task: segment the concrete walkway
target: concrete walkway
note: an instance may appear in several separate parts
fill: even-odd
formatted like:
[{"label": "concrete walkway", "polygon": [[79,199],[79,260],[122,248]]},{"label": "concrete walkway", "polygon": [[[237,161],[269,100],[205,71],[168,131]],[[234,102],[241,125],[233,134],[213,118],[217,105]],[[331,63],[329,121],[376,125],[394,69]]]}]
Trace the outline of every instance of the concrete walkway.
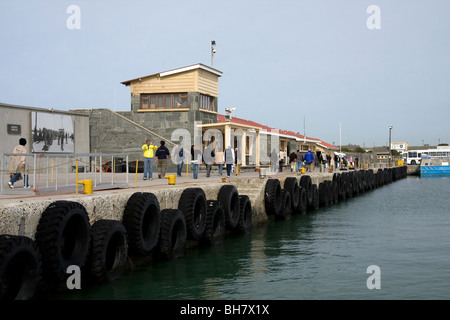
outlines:
[{"label": "concrete walkway", "polygon": [[[83,193],[83,185],[78,184],[78,194],[76,188],[76,177],[74,173],[70,173],[68,179],[64,178],[59,179],[57,187],[55,183],[48,183],[45,173],[40,177],[36,184],[37,188],[34,186],[30,177],[30,183],[32,187],[28,189],[23,189],[23,180],[17,181],[14,186],[14,189],[10,189],[6,183],[8,180],[4,178],[5,184],[3,190],[0,194],[0,203],[9,203],[19,201],[28,201],[38,200],[42,197],[56,199],[79,197],[86,196]],[[152,180],[143,180],[143,173],[128,173],[128,185],[126,182],[127,173],[114,173],[114,182],[110,173],[103,173],[102,178],[102,183],[98,181],[98,174],[95,178],[93,173],[79,173],[78,180],[89,179],[94,180],[94,185],[93,190],[94,194],[111,192],[113,190],[128,189],[143,189],[147,192],[151,189],[158,189],[162,188],[173,187],[173,185],[169,185],[169,179],[165,178],[158,178],[158,173],[154,171]],[[212,171],[210,177],[206,177],[206,172],[201,169],[196,180],[190,171],[187,177],[185,172],[181,177],[172,172],[165,173],[168,175],[175,175],[175,185],[179,187],[184,185],[190,187],[198,185],[232,182],[236,182],[241,179],[254,179],[260,177],[260,171],[239,172],[239,176],[232,172],[230,178],[226,178],[226,170],[221,177],[217,171]],[[267,171],[267,177],[274,177],[299,176],[302,174],[288,170],[271,174]],[[319,168],[315,168],[312,172],[305,172],[305,175],[318,176],[324,176],[331,174],[327,172],[321,173]]]}]

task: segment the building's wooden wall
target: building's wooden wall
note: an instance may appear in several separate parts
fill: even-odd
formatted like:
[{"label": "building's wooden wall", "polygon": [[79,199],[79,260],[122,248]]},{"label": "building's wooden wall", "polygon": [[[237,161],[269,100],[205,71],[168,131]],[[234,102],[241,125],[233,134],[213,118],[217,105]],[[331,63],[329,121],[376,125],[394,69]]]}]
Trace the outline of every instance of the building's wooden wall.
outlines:
[{"label": "building's wooden wall", "polygon": [[197,69],[194,70],[162,77],[155,76],[146,77],[142,78],[142,81],[136,80],[131,83],[130,87],[130,91],[132,94],[153,93],[171,93],[194,92],[198,92],[215,97],[218,97],[218,76],[204,70]]}]

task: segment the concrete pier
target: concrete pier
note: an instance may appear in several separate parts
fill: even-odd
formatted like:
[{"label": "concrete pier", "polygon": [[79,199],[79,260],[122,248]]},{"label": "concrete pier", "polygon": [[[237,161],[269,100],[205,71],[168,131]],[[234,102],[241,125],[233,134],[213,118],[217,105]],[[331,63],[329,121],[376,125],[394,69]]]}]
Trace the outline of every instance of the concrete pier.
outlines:
[{"label": "concrete pier", "polygon": [[[318,169],[306,173],[282,172],[273,174],[250,171],[224,179],[215,172],[208,178],[202,172],[196,180],[190,176],[176,177],[175,182],[166,178],[143,180],[140,173],[137,178],[130,173],[120,173],[116,178],[117,185],[100,183],[86,194],[81,187],[76,193],[74,176],[69,178],[74,185],[56,189],[49,188],[33,189],[14,188],[0,195],[0,267],[0,280],[7,276],[6,283],[19,283],[22,290],[18,290],[19,286],[6,286],[5,295],[0,298],[29,299],[34,295],[37,286],[39,291],[56,290],[46,285],[60,284],[63,290],[71,267],[86,267],[87,273],[82,276],[91,277],[93,282],[104,282],[119,277],[125,270],[160,257],[171,260],[182,256],[184,250],[202,243],[211,244],[222,241],[228,232],[242,234],[248,233],[252,227],[296,213],[306,213],[337,202],[402,178],[406,177],[406,167],[355,170],[337,170],[333,172],[322,172]],[[15,261],[21,264],[21,268],[15,268]],[[124,175],[128,185],[123,184]],[[90,179],[88,174],[82,179]],[[27,278],[24,274],[33,275]]]},{"label": "concrete pier", "polygon": [[[136,192],[149,192],[155,194],[160,204],[161,209],[176,209],[182,191],[189,187],[199,187],[203,189],[208,200],[216,200],[219,189],[225,184],[231,184],[236,186],[240,195],[248,195],[251,201],[253,212],[253,225],[266,222],[268,218],[264,209],[264,188],[266,180],[273,178],[280,180],[281,187],[287,177],[295,177],[299,179],[303,175],[311,176],[312,184],[318,185],[325,180],[332,180],[333,174],[353,171],[355,170],[337,170],[331,173],[327,172],[320,172],[317,168],[311,172],[299,173],[285,172],[268,175],[262,180],[259,176],[259,172],[241,172],[239,176],[233,175],[224,183],[218,173],[212,173],[210,177],[206,177],[201,172],[198,179],[194,179],[190,176],[177,177],[175,185],[169,185],[167,179],[158,179],[156,172],[152,181],[142,179],[142,174],[139,174],[135,184],[135,173],[129,173],[129,185],[125,186],[119,182],[118,187],[102,185],[91,194],[84,194],[81,185],[76,194],[74,187],[55,190],[43,189],[37,192],[27,189],[16,188],[11,190],[6,194],[0,195],[0,234],[22,235],[34,239],[35,232],[42,212],[53,202],[59,200],[75,201],[81,203],[87,210],[91,223],[101,219],[121,220],[125,206],[130,196]],[[122,177],[127,173],[119,173]],[[373,169],[375,174],[378,169]]]}]

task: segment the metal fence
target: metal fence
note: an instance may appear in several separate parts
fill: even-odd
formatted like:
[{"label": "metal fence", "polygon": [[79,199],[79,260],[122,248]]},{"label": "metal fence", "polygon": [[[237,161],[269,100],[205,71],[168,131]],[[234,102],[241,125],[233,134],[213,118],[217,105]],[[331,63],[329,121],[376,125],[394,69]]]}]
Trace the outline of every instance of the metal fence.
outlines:
[{"label": "metal fence", "polygon": [[[92,179],[94,188],[103,185],[108,185],[113,186],[117,184],[124,184],[128,185],[128,154],[124,153],[86,153],[64,154],[12,153],[3,153],[1,161],[0,178],[0,192],[4,192],[8,182],[10,172],[9,167],[11,162],[12,156],[25,156],[25,160],[24,175],[28,175],[28,180],[34,191],[46,189],[58,190],[62,188],[70,188],[74,187],[76,192],[78,192],[78,182],[80,179]],[[127,175],[119,175],[125,171]]]}]

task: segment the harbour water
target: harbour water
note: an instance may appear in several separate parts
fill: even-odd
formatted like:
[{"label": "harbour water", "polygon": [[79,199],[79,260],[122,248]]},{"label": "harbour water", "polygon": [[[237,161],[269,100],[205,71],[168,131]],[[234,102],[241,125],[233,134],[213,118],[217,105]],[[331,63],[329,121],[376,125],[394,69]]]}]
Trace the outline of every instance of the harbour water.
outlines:
[{"label": "harbour water", "polygon": [[[48,299],[105,300],[239,300],[243,299],[270,300],[308,300],[435,299],[442,300],[450,298],[450,181],[449,177],[435,178],[409,177],[361,194],[351,199],[301,215],[292,215],[287,220],[273,221],[261,226],[255,226],[249,235],[228,237],[222,244],[188,249],[182,258],[171,261],[154,261],[110,283],[74,291]],[[369,289],[368,279],[375,275],[379,288]],[[368,272],[368,266],[377,266],[380,272]]]}]

